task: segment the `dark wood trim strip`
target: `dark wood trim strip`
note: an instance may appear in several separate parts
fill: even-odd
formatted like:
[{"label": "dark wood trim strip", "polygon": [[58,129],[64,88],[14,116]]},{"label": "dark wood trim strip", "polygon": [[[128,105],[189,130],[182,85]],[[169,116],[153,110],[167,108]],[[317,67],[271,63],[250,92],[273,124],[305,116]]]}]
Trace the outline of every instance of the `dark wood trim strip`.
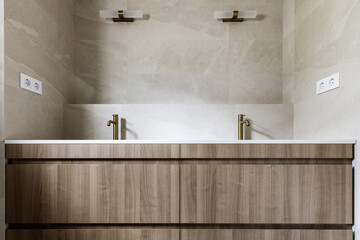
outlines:
[{"label": "dark wood trim strip", "polygon": [[147,229],[145,228],[152,229],[294,229],[298,229],[302,230],[307,229],[316,229],[339,230],[343,230],[352,229],[352,225],[346,224],[10,224],[7,229]]}]

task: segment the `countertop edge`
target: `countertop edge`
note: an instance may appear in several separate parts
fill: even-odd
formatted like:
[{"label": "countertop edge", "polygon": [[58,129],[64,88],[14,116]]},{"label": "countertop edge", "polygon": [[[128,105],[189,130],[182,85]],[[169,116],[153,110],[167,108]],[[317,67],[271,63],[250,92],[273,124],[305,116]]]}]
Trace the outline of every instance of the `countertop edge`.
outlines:
[{"label": "countertop edge", "polygon": [[91,144],[356,144],[358,140],[241,140],[243,141],[235,140],[208,140],[210,141],[202,140],[178,140],[180,141],[172,140],[5,140],[5,145],[35,145],[50,144],[65,145],[72,144],[76,145]]}]

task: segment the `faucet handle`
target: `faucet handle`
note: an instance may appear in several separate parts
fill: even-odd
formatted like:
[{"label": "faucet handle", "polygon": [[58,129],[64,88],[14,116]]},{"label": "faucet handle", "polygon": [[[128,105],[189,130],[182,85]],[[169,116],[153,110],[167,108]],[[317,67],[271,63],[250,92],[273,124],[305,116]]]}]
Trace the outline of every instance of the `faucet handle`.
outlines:
[{"label": "faucet handle", "polygon": [[238,114],[238,117],[239,121],[242,121],[246,115],[244,114]]}]

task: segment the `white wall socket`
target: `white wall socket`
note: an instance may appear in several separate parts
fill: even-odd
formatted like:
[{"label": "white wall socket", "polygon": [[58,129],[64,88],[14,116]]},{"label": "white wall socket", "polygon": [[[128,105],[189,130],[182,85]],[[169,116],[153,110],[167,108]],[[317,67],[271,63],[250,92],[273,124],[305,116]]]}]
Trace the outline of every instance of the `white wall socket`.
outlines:
[{"label": "white wall socket", "polygon": [[340,87],[340,73],[337,73],[330,76],[316,82],[316,94],[318,95],[325,92],[335,89]]},{"label": "white wall socket", "polygon": [[20,87],[26,90],[34,92],[38,94],[42,95],[42,82],[33,78],[22,73],[20,73]]}]

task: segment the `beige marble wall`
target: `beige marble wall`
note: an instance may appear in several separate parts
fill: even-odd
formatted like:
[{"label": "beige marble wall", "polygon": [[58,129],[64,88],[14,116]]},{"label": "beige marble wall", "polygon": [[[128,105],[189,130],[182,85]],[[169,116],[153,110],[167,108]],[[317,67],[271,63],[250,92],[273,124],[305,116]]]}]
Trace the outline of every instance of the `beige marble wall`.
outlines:
[{"label": "beige marble wall", "polygon": [[295,58],[294,53],[294,33],[295,27],[294,23],[295,13],[295,0],[284,0],[283,11],[283,80],[282,85],[283,103],[293,103],[294,97],[294,62]]},{"label": "beige marble wall", "polygon": [[[360,128],[356,125],[360,118],[360,82],[358,78],[360,66],[360,30],[357,17],[360,16],[360,0],[347,0],[339,1],[335,0],[323,1],[302,1],[298,0],[295,6],[295,100],[295,138],[314,138],[318,137],[337,138],[354,138],[360,137]],[[340,71],[341,88],[321,95],[315,95],[315,81]],[[313,120],[310,124],[306,124],[307,120]]]},{"label": "beige marble wall", "polygon": [[[360,6],[360,0],[319,0],[315,1],[305,0],[295,0],[295,113],[294,134],[296,139],[360,139],[360,83],[359,79],[360,65],[360,30],[359,26]],[[315,95],[315,82],[336,72],[340,72],[341,88],[321,95]],[[359,147],[357,146],[355,165],[355,232],[360,232],[360,188],[360,176],[356,170],[360,166],[358,157],[360,153]]]},{"label": "beige marble wall", "polygon": [[[5,0],[5,109],[6,139],[57,139],[63,137],[63,104],[72,102],[73,60],[73,0]],[[43,83],[43,96],[19,89],[19,77],[20,71],[44,82]]]},{"label": "beige marble wall", "polygon": [[[282,20],[283,0],[216,0],[183,1],[171,0],[156,0],[152,1],[140,0],[74,0],[75,6],[74,16],[76,91],[75,103],[126,104],[211,104],[282,103]],[[99,9],[141,9],[146,16],[146,20],[140,20],[133,23],[113,23],[99,18]],[[218,10],[235,10],[258,10],[260,16],[255,20],[249,20],[243,23],[225,23],[213,19],[213,11]]]},{"label": "beige marble wall", "polygon": [[187,104],[112,104],[80,104],[76,105],[67,105],[64,110],[65,134],[65,139],[112,139],[112,127],[107,127],[106,124],[108,120],[112,119],[112,114],[117,113],[121,118],[126,119],[126,124],[122,124],[122,127],[125,132],[122,137],[129,140],[143,139],[156,140],[224,140],[237,139],[237,114],[245,112],[252,123],[251,127],[246,128],[246,135],[247,139],[290,139],[292,136],[292,123],[289,119],[289,115],[292,111],[292,105],[278,104],[251,104],[247,105],[213,104],[201,104],[197,105]]},{"label": "beige marble wall", "polygon": [[[283,3],[283,60],[282,64],[283,68],[282,79],[282,96],[283,104],[292,105],[293,107],[294,101],[294,80],[295,82],[294,73],[295,58],[294,54],[295,46],[294,40],[295,24],[294,20],[295,16],[295,0],[284,0]],[[294,108],[292,107],[289,111],[289,119],[288,119],[293,129],[294,117]],[[293,138],[293,135],[290,137]]]}]

